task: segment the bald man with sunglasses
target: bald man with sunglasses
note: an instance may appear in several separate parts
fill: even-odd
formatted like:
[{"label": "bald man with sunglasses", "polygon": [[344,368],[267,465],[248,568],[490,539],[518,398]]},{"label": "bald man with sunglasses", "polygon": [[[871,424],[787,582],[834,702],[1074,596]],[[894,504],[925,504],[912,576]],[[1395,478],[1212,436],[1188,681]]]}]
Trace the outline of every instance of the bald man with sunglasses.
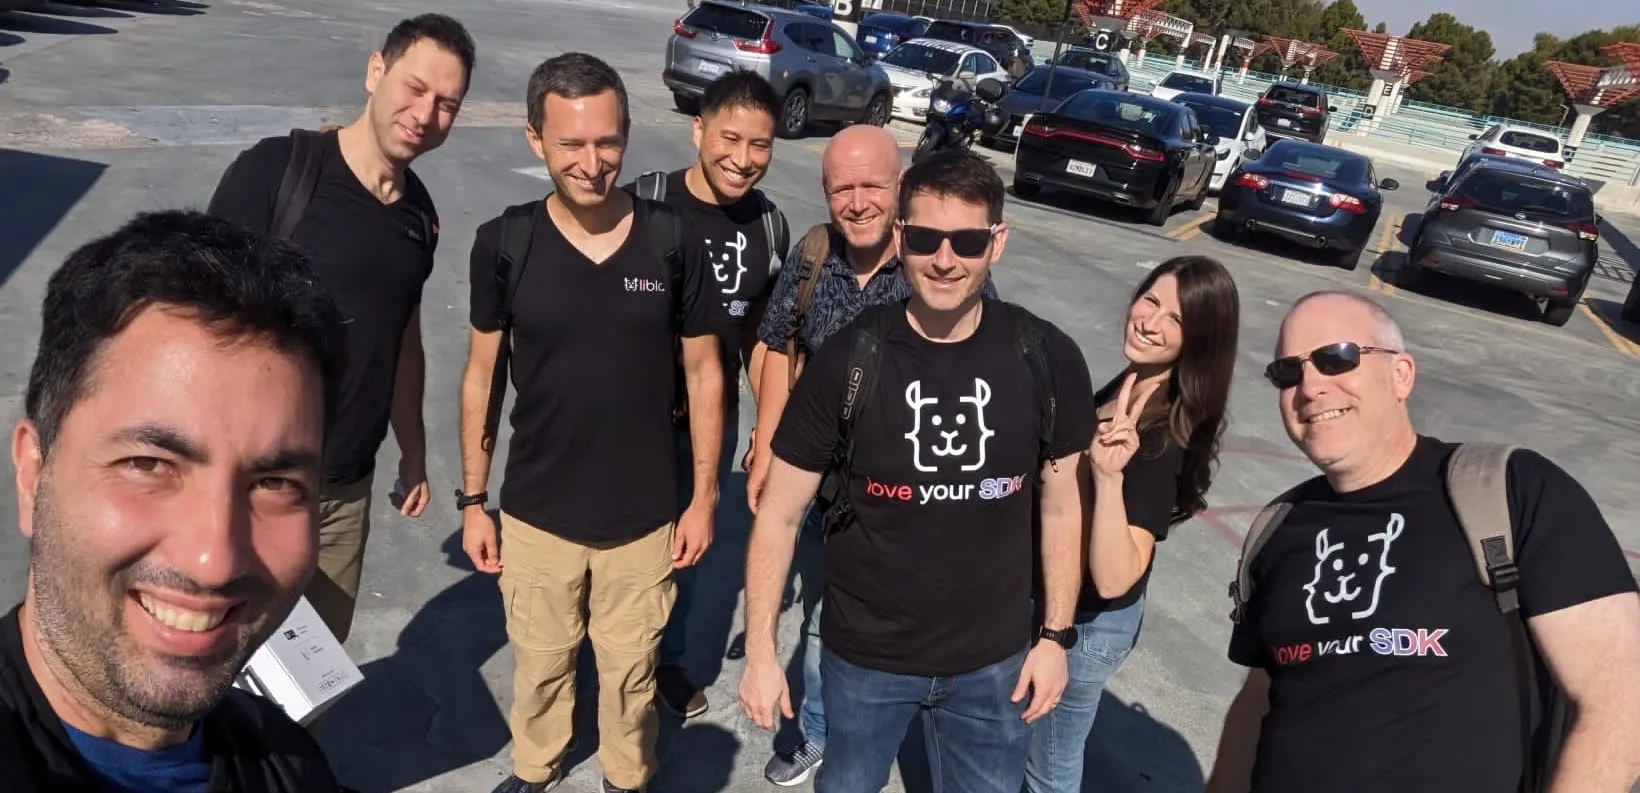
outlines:
[{"label": "bald man with sunglasses", "polygon": [[[1228,656],[1251,671],[1229,710],[1207,793],[1344,793],[1482,791],[1493,793],[1627,793],[1640,773],[1640,600],[1621,548],[1593,499],[1567,472],[1535,452],[1519,448],[1501,458],[1513,544],[1488,547],[1489,582],[1481,577],[1449,492],[1448,462],[1459,446],[1417,433],[1408,410],[1417,368],[1395,320],[1373,300],[1350,293],[1324,292],[1301,297],[1282,323],[1275,357],[1265,370],[1290,439],[1322,473],[1276,499],[1290,509],[1269,527],[1235,594],[1238,603]],[[1535,685],[1553,681],[1577,717],[1569,733],[1538,717],[1545,709]],[[1479,522],[1466,510],[1470,527],[1490,536],[1503,520]],[[1500,546],[1510,551],[1512,567],[1496,566]]]}]

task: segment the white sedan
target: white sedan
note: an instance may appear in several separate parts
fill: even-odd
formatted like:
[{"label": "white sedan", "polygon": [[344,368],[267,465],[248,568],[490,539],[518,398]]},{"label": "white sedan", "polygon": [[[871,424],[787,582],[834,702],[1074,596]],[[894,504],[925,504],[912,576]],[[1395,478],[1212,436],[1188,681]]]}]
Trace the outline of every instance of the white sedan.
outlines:
[{"label": "white sedan", "polygon": [[1263,151],[1267,145],[1267,137],[1264,129],[1258,125],[1255,106],[1227,97],[1193,93],[1176,94],[1172,99],[1174,103],[1183,105],[1193,112],[1201,128],[1217,136],[1216,152],[1217,156],[1209,191],[1216,194],[1222,187],[1227,177],[1242,161]]}]

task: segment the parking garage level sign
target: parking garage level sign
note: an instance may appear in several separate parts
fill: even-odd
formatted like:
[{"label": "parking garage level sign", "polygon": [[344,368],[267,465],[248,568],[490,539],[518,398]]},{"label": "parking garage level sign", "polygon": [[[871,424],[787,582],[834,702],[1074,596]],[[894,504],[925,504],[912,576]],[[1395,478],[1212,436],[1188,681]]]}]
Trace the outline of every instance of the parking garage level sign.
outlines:
[{"label": "parking garage level sign", "polygon": [[1089,38],[1089,43],[1092,49],[1099,52],[1110,52],[1115,44],[1116,38],[1112,31],[1105,30],[1101,30],[1093,33]]},{"label": "parking garage level sign", "polygon": [[860,16],[861,6],[864,0],[832,0],[833,19],[839,21],[857,22]]}]

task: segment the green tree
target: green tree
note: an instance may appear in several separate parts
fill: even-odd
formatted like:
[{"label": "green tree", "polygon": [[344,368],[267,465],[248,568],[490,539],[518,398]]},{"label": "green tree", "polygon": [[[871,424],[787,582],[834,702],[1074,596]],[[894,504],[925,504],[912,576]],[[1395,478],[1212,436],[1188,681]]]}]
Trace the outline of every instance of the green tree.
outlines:
[{"label": "green tree", "polygon": [[1439,62],[1426,69],[1431,75],[1411,86],[1408,92],[1409,99],[1484,113],[1492,105],[1490,91],[1493,81],[1495,50],[1489,35],[1461,22],[1448,12],[1436,12],[1424,22],[1414,24],[1407,34],[1408,38],[1452,45]]}]

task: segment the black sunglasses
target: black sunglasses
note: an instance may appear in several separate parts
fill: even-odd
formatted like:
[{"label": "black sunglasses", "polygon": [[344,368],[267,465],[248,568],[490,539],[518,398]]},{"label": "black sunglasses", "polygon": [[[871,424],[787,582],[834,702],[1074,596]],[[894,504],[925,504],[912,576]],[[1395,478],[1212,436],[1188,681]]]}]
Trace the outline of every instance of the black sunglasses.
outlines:
[{"label": "black sunglasses", "polygon": [[1280,358],[1267,365],[1264,373],[1267,380],[1277,388],[1283,390],[1297,386],[1302,382],[1304,362],[1309,361],[1321,375],[1334,376],[1352,371],[1360,365],[1362,355],[1374,353],[1398,354],[1399,351],[1373,346],[1363,346],[1350,342],[1340,342],[1318,348],[1308,353]]},{"label": "black sunglasses", "polygon": [[947,231],[906,224],[902,220],[900,224],[904,246],[908,252],[917,255],[933,255],[938,252],[943,241],[949,240],[953,254],[963,258],[977,258],[985,253],[997,229],[995,225],[988,228]]}]

